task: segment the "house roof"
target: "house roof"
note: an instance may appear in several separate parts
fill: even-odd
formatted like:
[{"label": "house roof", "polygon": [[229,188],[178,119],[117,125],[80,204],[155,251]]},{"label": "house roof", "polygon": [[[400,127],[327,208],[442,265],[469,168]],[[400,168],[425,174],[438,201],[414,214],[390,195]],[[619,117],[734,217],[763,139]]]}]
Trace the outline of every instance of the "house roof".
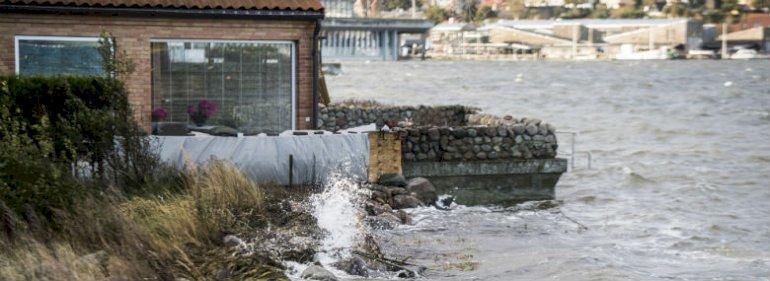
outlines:
[{"label": "house roof", "polygon": [[437,25],[432,28],[432,30],[439,31],[457,31],[455,32],[463,31],[467,31],[474,30],[475,28],[474,24],[459,22],[455,22],[453,23],[449,22],[445,22]]},{"label": "house roof", "polygon": [[555,20],[500,20],[493,24],[520,29],[549,29],[556,25],[562,25],[577,24],[584,25],[590,28],[609,28],[632,27],[646,27],[666,25],[688,20],[683,18],[674,18],[670,19],[577,19]]},{"label": "house roof", "polygon": [[[726,40],[731,41],[763,41],[770,36],[770,27],[764,27],[760,26],[756,27],[747,29],[726,34]],[[722,41],[723,35],[719,35],[717,39]]]},{"label": "house roof", "polygon": [[323,6],[319,0],[0,0],[0,4],[39,6],[91,7],[98,8],[151,8],[174,9],[199,10],[217,9],[236,10],[284,10],[307,11],[319,12],[323,11]]}]

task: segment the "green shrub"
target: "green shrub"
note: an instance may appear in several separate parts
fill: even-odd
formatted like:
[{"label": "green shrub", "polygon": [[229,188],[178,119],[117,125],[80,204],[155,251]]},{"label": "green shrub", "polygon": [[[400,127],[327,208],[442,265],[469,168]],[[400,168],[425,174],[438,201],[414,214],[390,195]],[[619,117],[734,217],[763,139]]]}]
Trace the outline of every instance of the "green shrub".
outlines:
[{"label": "green shrub", "polygon": [[[33,226],[54,223],[51,227],[56,229],[53,213],[70,211],[73,203],[87,195],[105,191],[109,186],[129,195],[151,192],[167,191],[179,187],[179,173],[161,162],[149,139],[143,136],[142,130],[133,120],[127,101],[127,95],[122,83],[116,79],[101,77],[34,77],[4,76],[0,79],[0,199],[9,216],[19,217]],[[12,235],[13,227],[0,221],[0,228],[6,228],[8,235]]]},{"label": "green shrub", "polygon": [[15,131],[3,132],[7,130],[0,130],[0,138],[12,138],[12,134],[28,136],[36,145],[45,145],[41,142],[48,141],[53,149],[45,156],[67,162],[86,161],[93,164],[99,164],[114,147],[116,123],[121,122],[123,117],[115,113],[126,111],[126,93],[121,84],[102,77],[28,77],[6,76],[0,78],[0,96],[0,109],[4,122],[1,126],[6,127],[10,125],[16,126]]}]

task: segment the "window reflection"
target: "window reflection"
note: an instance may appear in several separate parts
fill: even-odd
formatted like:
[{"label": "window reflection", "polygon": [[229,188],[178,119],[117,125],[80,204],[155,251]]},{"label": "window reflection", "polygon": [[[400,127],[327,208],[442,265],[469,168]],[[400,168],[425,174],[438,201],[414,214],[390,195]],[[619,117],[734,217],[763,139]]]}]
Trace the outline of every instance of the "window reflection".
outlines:
[{"label": "window reflection", "polygon": [[98,49],[99,44],[97,39],[83,38],[52,38],[41,37],[37,38],[18,38],[18,74],[23,75],[103,75],[102,59]]},{"label": "window reflection", "polygon": [[159,122],[187,122],[192,125],[197,120],[191,120],[190,107],[197,108],[201,101],[214,103],[218,110],[203,125],[229,126],[247,134],[266,133],[278,133],[292,128],[292,108],[293,78],[292,67],[293,43],[288,43],[197,41],[188,42],[176,41],[152,42],[153,90],[153,110],[163,109],[167,114]]}]

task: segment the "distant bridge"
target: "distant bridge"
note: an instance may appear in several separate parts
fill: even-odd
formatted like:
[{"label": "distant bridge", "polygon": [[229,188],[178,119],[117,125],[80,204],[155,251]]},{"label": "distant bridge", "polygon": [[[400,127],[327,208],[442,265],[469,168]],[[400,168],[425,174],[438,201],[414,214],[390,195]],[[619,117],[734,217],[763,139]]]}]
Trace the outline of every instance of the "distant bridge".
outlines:
[{"label": "distant bridge", "polygon": [[375,18],[357,15],[353,11],[354,2],[349,0],[325,0],[326,16],[321,25],[321,50],[323,60],[327,62],[349,60],[373,60],[394,61],[398,59],[401,41],[400,34],[419,34],[422,39],[433,25],[431,21],[419,19],[403,19]]}]

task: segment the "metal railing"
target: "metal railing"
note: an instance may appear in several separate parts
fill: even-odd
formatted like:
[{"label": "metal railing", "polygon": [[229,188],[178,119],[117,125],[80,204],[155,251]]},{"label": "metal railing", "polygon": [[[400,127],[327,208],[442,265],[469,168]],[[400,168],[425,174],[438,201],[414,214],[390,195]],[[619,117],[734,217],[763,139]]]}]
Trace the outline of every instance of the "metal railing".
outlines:
[{"label": "metal railing", "polygon": [[[569,171],[573,171],[575,168],[575,160],[577,154],[586,154],[586,168],[590,170],[592,166],[592,155],[589,151],[577,152],[576,149],[576,142],[578,133],[573,131],[556,131],[555,134],[568,135],[570,136],[569,141],[569,145],[570,149],[568,152],[562,151],[556,151],[560,155],[567,156],[569,159]],[[564,143],[563,138],[558,138],[560,143]],[[563,145],[559,145],[560,148],[564,147]]]}]

